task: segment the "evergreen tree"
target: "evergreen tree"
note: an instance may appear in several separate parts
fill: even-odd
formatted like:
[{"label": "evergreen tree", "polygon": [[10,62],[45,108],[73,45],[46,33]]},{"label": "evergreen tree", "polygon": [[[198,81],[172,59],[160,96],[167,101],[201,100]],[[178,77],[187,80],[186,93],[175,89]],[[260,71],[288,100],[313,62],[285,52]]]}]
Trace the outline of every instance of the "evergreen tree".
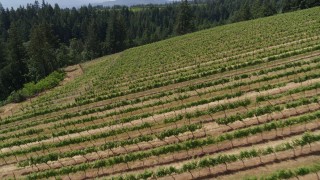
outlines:
[{"label": "evergreen tree", "polygon": [[305,0],[306,2],[306,7],[309,8],[319,5],[318,6],[320,5],[320,1],[318,0]]},{"label": "evergreen tree", "polygon": [[254,0],[253,4],[251,6],[251,13],[253,14],[253,18],[259,18],[264,16],[264,13],[262,8],[262,4],[261,0]]},{"label": "evergreen tree", "polygon": [[282,3],[282,11],[285,12],[291,11],[291,9],[292,9],[294,5],[292,1],[290,0],[283,0]]},{"label": "evergreen tree", "polygon": [[307,4],[306,0],[301,0],[299,6],[300,9],[304,9],[307,8]]},{"label": "evergreen tree", "polygon": [[0,101],[1,101],[5,100],[7,96],[7,91],[6,93],[7,87],[5,87],[2,83],[1,76],[2,74],[0,70]]},{"label": "evergreen tree", "polygon": [[0,70],[0,99],[1,101],[6,99],[10,94],[11,92],[15,90],[13,87],[12,81],[13,75],[12,77],[11,65],[6,65],[5,67]]},{"label": "evergreen tree", "polygon": [[8,44],[7,60],[5,60],[4,50],[3,52],[4,47],[0,47],[0,95],[0,100],[5,100],[8,95],[13,91],[20,89],[27,80],[26,78],[27,70],[25,62],[26,58],[26,52],[17,27],[15,23],[12,23],[9,32]]},{"label": "evergreen tree", "polygon": [[10,27],[10,13],[8,9],[7,10],[1,9],[0,10],[0,39],[1,39],[5,41],[6,41],[8,37],[8,33],[7,32]]},{"label": "evergreen tree", "polygon": [[89,60],[96,58],[100,55],[100,43],[98,38],[97,29],[97,25],[95,21],[96,20],[92,20],[92,21],[88,27],[88,34],[86,38],[85,49],[85,55],[86,59],[91,59]]},{"label": "evergreen tree", "polygon": [[125,49],[126,48],[127,34],[127,29],[125,23],[124,17],[122,15],[115,12],[113,12],[113,14],[110,18],[110,22],[109,20],[106,38],[106,48],[108,53],[114,53],[119,52]]},{"label": "evergreen tree", "polygon": [[188,2],[188,0],[182,0],[180,4],[179,11],[179,13],[177,17],[176,27],[175,29],[177,34],[181,35],[184,34],[192,32],[194,29],[193,20],[193,16],[192,11]]},{"label": "evergreen tree", "polygon": [[26,52],[25,48],[21,39],[21,37],[18,31],[17,24],[13,23],[10,28],[9,32],[8,53],[8,58],[11,68],[13,78],[12,80],[12,84],[15,89],[17,89],[21,88],[26,81],[27,81],[26,76],[28,72],[27,71],[26,61],[27,57],[26,56]]},{"label": "evergreen tree", "polygon": [[7,63],[6,61],[5,54],[5,50],[4,52],[5,48],[5,47],[2,41],[0,39],[0,70],[5,67],[6,63]]},{"label": "evergreen tree", "polygon": [[29,75],[32,80],[37,81],[46,76],[58,68],[58,65],[56,59],[56,54],[55,50],[57,47],[58,42],[56,38],[53,34],[51,29],[49,25],[45,24],[42,24],[34,27],[31,33],[30,42],[28,49],[28,51],[30,58],[28,62]]},{"label": "evergreen tree", "polygon": [[232,19],[232,22],[236,22],[248,20],[252,18],[252,15],[250,11],[250,8],[247,2],[243,4],[242,4],[239,10],[235,12],[235,13]]},{"label": "evergreen tree", "polygon": [[264,5],[263,3],[262,8],[263,16],[261,17],[265,17],[270,16],[277,13],[275,2],[273,1],[270,2],[264,1]]},{"label": "evergreen tree", "polygon": [[7,91],[8,88],[3,85],[3,77],[4,77],[7,75],[3,73],[3,69],[6,65],[6,62],[5,55],[3,42],[0,39],[0,101],[4,100],[7,96],[8,95],[6,91]]},{"label": "evergreen tree", "polygon": [[81,54],[84,50],[84,45],[82,41],[80,40],[75,39],[71,39],[70,42],[70,53],[69,51],[70,60],[69,64],[75,64],[80,63],[83,59],[82,55]]},{"label": "evergreen tree", "polygon": [[10,95],[10,92],[14,90],[11,83],[11,77],[12,79],[11,72],[11,67],[12,66],[8,65],[8,61],[6,59],[6,55],[5,48],[1,40],[0,41],[0,101],[7,99],[5,98]]}]

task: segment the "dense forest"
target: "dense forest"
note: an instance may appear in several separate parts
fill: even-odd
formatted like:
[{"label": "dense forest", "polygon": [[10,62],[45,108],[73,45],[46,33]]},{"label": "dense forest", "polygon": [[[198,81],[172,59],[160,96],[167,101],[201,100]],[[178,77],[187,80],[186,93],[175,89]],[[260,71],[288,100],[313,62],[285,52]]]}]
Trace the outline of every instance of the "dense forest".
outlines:
[{"label": "dense forest", "polygon": [[97,57],[122,51],[128,48],[145,44],[187,33],[224,24],[258,18],[320,5],[320,0],[201,0],[189,1],[183,0],[182,2],[165,5],[151,5],[130,7],[116,6],[111,8],[98,6],[94,7],[90,5],[79,8],[60,8],[58,4],[53,6],[44,2],[39,2],[15,9],[4,9],[0,2],[0,101],[5,99],[13,92],[23,87],[25,83],[33,81],[37,82],[59,68],[84,61],[93,59]]}]

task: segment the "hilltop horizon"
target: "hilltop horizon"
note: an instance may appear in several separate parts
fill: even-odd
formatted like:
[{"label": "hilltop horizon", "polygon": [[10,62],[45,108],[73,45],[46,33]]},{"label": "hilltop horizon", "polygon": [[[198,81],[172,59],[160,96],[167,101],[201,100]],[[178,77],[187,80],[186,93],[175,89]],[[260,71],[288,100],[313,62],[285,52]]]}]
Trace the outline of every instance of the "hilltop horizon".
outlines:
[{"label": "hilltop horizon", "polygon": [[[174,0],[75,0],[71,1],[59,0],[46,0],[44,1],[52,5],[57,4],[61,7],[64,8],[80,7],[80,6],[92,4],[93,5],[113,6],[116,5],[125,5],[130,6],[140,4],[161,4],[169,2]],[[7,0],[1,0],[0,2],[4,8],[17,8],[21,6],[25,6],[28,4],[32,4],[36,1],[34,0],[19,0],[15,1]],[[39,0],[40,3],[42,3],[42,0]]]}]

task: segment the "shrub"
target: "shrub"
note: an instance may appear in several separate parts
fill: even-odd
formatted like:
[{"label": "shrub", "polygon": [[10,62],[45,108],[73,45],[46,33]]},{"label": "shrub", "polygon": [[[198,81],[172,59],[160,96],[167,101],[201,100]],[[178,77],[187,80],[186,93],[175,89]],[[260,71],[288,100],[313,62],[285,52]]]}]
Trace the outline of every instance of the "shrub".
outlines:
[{"label": "shrub", "polygon": [[45,78],[36,83],[32,82],[26,83],[23,88],[23,89],[16,91],[12,92],[10,96],[7,99],[7,103],[12,103],[10,102],[18,103],[23,101],[30,97],[31,97],[39,93],[52,88],[56,86],[64,79],[65,75],[65,73],[61,71],[56,71],[54,72]]},{"label": "shrub", "polygon": [[8,96],[7,102],[10,103],[18,103],[23,101],[27,99],[26,98],[22,93],[21,91],[13,91],[9,97]]}]

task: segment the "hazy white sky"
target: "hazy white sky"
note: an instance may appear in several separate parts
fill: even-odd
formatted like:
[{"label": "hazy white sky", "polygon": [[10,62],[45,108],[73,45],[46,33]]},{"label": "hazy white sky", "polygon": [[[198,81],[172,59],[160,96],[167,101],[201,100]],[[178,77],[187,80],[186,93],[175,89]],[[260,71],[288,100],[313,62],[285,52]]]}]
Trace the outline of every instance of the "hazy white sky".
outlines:
[{"label": "hazy white sky", "polygon": [[[96,3],[108,1],[109,0],[44,0],[47,2],[51,4],[53,4],[57,3],[62,7],[71,7],[75,5],[86,5],[90,3]],[[33,3],[36,1],[34,0],[0,0],[1,4],[6,8],[15,7],[15,8],[20,6],[21,5],[25,5],[29,3]],[[42,0],[37,0],[41,3],[42,3]]]}]

